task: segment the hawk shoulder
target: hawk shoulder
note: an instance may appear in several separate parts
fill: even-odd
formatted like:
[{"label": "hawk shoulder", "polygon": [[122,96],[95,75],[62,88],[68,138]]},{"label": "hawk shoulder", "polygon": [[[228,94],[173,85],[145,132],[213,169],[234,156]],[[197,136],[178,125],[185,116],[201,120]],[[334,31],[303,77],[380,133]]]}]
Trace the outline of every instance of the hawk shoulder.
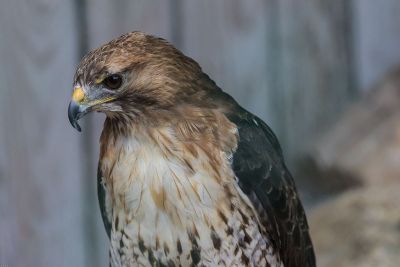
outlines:
[{"label": "hawk shoulder", "polygon": [[267,230],[270,239],[278,252],[285,267],[298,266],[315,266],[315,258],[312,243],[309,234],[306,216],[298,195],[292,176],[285,165],[281,149],[278,140],[272,131],[262,120],[235,104],[230,104],[230,111],[226,113],[227,118],[237,126],[239,139],[237,148],[233,155],[232,166],[240,188],[247,195],[254,206],[260,220]]}]

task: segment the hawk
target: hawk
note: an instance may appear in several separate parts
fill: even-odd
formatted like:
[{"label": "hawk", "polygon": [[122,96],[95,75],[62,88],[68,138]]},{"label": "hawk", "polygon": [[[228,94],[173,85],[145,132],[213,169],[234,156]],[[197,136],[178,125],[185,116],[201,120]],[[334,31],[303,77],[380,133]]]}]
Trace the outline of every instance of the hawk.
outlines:
[{"label": "hawk", "polygon": [[186,56],[165,40],[139,32],[133,32],[124,35],[88,53],[79,64],[74,79],[74,89],[68,109],[68,117],[73,127],[80,131],[77,121],[90,111],[104,112],[106,117],[100,140],[100,152],[98,168],[98,196],[104,225],[110,240],[110,266],[315,266],[315,259],[305,214],[291,175],[285,165],[279,143],[273,132],[263,121],[240,106],[235,100],[216,85],[194,60]]}]

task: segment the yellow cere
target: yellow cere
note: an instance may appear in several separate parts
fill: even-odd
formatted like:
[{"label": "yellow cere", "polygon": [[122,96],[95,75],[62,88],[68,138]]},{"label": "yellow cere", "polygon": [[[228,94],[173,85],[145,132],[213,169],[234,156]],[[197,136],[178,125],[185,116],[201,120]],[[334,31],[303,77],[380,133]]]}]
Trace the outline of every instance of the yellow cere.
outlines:
[{"label": "yellow cere", "polygon": [[75,87],[75,91],[74,89],[72,96],[72,100],[78,103],[82,101],[84,98],[85,97],[84,92],[82,88],[78,86],[79,87]]}]

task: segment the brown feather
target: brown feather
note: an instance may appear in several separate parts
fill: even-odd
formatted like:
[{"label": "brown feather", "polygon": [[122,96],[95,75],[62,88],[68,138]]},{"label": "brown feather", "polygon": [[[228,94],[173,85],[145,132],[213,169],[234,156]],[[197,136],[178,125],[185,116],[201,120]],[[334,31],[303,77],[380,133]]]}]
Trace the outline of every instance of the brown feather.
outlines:
[{"label": "brown feather", "polygon": [[[110,253],[112,266],[129,265],[163,265],[170,264],[187,266],[191,263],[212,266],[216,264],[237,265],[266,265],[270,263],[280,266],[279,258],[265,233],[265,228],[256,217],[254,208],[249,200],[240,190],[231,166],[232,155],[237,148],[239,140],[237,126],[226,117],[226,111],[233,105],[231,101],[218,101],[214,99],[221,91],[193,59],[189,58],[164,40],[138,32],[133,32],[122,36],[90,52],[79,64],[74,80],[75,85],[80,83],[89,97],[112,99],[91,108],[93,110],[105,112],[107,116],[100,140],[100,167],[112,210],[107,215],[112,224]],[[121,88],[114,90],[104,90],[99,78],[118,73],[124,79]]]}]

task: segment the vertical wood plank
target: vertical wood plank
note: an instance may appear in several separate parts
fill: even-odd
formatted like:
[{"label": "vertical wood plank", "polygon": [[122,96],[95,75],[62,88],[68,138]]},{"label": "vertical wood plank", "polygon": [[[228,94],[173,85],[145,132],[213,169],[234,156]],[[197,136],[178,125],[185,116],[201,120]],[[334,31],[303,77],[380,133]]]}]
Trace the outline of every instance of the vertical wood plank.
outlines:
[{"label": "vertical wood plank", "polygon": [[267,52],[271,46],[267,35],[270,30],[268,13],[272,1],[253,0],[249,1],[200,1],[191,0],[183,2],[184,26],[183,24],[184,52],[199,62],[205,72],[224,90],[232,95],[241,104],[277,128],[273,112],[269,107],[269,103],[273,101],[273,97],[270,93],[271,89],[268,83],[270,76],[268,69],[272,66]]},{"label": "vertical wood plank", "polygon": [[[87,41],[88,48],[93,48],[123,33],[138,30],[166,38],[200,63],[205,71],[226,91],[231,94],[245,107],[265,120],[278,135],[291,165],[324,129],[332,123],[357,93],[357,82],[365,89],[391,66],[400,61],[400,55],[397,51],[400,44],[400,3],[396,0],[384,0],[378,3],[371,0],[310,0],[222,0],[218,1],[206,0],[131,1],[87,0],[88,8],[85,12],[76,8],[80,1],[42,0],[27,1],[15,0],[0,9],[0,61],[0,181],[0,263],[12,266],[108,266],[108,243],[97,204],[96,180],[98,141],[104,116],[91,115],[84,125],[84,136],[77,134],[68,124],[66,112],[77,55],[85,49],[79,48],[80,41]],[[88,31],[79,37],[77,30],[84,26],[81,19],[87,19]]]},{"label": "vertical wood plank", "polygon": [[279,71],[280,79],[280,94],[285,110],[281,117],[284,145],[291,154],[289,158],[292,162],[313,142],[316,137],[335,121],[341,112],[357,93],[354,81],[354,69],[352,55],[351,8],[351,1],[343,0],[336,1],[316,0],[311,1],[301,0],[281,0],[279,4],[281,43],[281,67]]},{"label": "vertical wood plank", "polygon": [[156,1],[126,0],[120,0],[117,5],[115,1],[103,0],[89,1],[89,34],[90,42],[89,44],[91,48],[99,46],[99,45],[121,35],[121,34],[133,31],[142,31],[170,39],[171,35],[170,18],[170,1],[154,0]]},{"label": "vertical wood plank", "polygon": [[[98,232],[99,219],[95,211],[98,210],[97,195],[93,193],[93,178],[97,174],[93,175],[92,164],[97,156],[94,155],[94,143],[92,139],[94,135],[93,122],[93,118],[89,117],[85,121],[83,125],[85,129],[80,139],[80,160],[82,163],[82,177],[86,177],[82,181],[82,193],[83,197],[82,214],[82,222],[83,234],[82,236],[85,248],[85,266],[105,266],[104,256],[102,254],[101,256],[103,240]],[[88,32],[89,28],[88,21],[88,0],[75,0],[74,4],[75,8],[76,30],[78,49],[77,62],[89,51],[89,41]]]},{"label": "vertical wood plank", "polygon": [[72,3],[68,1],[28,1],[17,0],[8,3],[6,7],[0,9],[0,29],[1,33],[0,52],[1,61],[0,72],[1,95],[0,100],[0,169],[0,265],[9,266],[84,266],[85,249],[83,245],[81,211],[82,200],[78,137],[69,125],[66,112],[71,90],[71,84],[77,52],[73,8]]},{"label": "vertical wood plank", "polygon": [[318,133],[333,121],[354,93],[353,80],[353,68],[351,58],[351,36],[348,13],[351,6],[345,1],[299,1],[295,0],[273,1],[252,1],[187,1],[183,2],[185,15],[184,34],[185,52],[195,58],[223,89],[234,96],[242,105],[262,118],[274,129],[282,143],[290,164],[302,152]]},{"label": "vertical wood plank", "polygon": [[369,90],[387,71],[400,63],[400,55],[399,51],[400,43],[400,1],[396,0],[383,0],[379,1],[369,0],[353,0],[354,4],[354,21],[355,44],[354,49],[356,62],[356,66],[358,70],[357,80],[363,90]]}]

